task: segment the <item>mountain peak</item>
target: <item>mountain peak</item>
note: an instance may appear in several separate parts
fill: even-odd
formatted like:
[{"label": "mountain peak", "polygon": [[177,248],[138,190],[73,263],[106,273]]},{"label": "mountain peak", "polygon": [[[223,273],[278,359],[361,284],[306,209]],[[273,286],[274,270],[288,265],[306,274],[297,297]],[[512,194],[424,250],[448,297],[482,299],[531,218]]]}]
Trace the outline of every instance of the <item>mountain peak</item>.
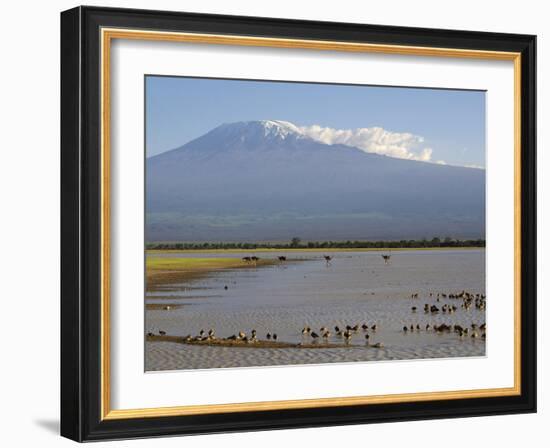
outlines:
[{"label": "mountain peak", "polygon": [[238,134],[243,138],[249,138],[275,140],[285,140],[289,137],[300,138],[307,138],[296,125],[290,122],[281,120],[255,120],[253,121],[246,121],[226,123],[213,130],[213,132],[234,135]]},{"label": "mountain peak", "polygon": [[313,143],[313,140],[301,132],[299,127],[290,122],[279,120],[256,120],[225,123],[213,129],[209,132],[179,148],[175,151],[183,150],[200,151],[202,155],[229,151],[246,152],[266,150],[281,150],[301,147],[305,143]]},{"label": "mountain peak", "polygon": [[[258,122],[264,128],[265,132],[265,136],[273,135],[284,139],[289,135],[295,134],[296,135],[303,136],[303,134],[297,126],[292,123],[287,121],[277,120],[262,120]],[[250,123],[256,123],[255,121]]]}]

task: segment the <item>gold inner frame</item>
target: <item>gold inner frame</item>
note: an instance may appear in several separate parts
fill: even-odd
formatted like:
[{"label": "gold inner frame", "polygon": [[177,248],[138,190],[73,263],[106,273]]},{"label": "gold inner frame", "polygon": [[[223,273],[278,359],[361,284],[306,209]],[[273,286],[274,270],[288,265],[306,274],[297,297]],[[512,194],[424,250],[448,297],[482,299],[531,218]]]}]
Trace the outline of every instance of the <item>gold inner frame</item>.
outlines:
[{"label": "gold inner frame", "polygon": [[[101,398],[101,420],[192,415],[220,413],[271,410],[300,409],[323,407],[474,398],[509,396],[521,394],[521,191],[521,53],[460,49],[344,42],[204,34],[148,31],[129,29],[101,28],[101,229]],[[122,39],[263,47],[371,53],[513,61],[514,65],[514,387],[500,388],[361,396],[203,405],[128,409],[111,409],[110,368],[110,156],[110,97],[110,51],[112,39]]]}]

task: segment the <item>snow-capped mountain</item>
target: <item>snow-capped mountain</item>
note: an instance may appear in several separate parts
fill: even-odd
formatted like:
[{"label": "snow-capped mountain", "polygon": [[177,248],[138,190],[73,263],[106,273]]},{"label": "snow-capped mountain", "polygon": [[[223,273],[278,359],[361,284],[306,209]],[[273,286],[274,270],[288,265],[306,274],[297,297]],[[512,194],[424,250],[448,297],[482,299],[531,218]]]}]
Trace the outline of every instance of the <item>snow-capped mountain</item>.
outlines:
[{"label": "snow-capped mountain", "polygon": [[148,158],[146,166],[146,237],[148,241],[264,241],[287,240],[296,236],[305,240],[402,239],[441,236],[484,238],[485,208],[485,170],[439,165],[395,158],[369,153],[344,145],[327,145],[304,135],[296,125],[285,121],[265,120],[224,124],[176,149]]}]

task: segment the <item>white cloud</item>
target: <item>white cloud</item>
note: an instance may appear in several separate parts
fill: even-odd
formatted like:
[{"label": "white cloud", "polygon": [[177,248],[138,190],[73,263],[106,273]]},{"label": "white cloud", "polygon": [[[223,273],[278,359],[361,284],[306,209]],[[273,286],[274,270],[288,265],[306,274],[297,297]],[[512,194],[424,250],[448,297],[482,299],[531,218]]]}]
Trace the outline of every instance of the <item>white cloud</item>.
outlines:
[{"label": "white cloud", "polygon": [[[299,127],[300,132],[309,137],[321,142],[328,144],[342,144],[355,147],[369,153],[375,153],[392,157],[404,159],[415,160],[434,163],[432,159],[433,149],[423,146],[424,138],[420,136],[409,133],[402,133],[389,131],[379,127],[348,129],[336,129],[317,125],[307,126]],[[437,161],[436,163],[446,163],[443,161]]]},{"label": "white cloud", "polygon": [[462,166],[469,168],[481,169],[485,169],[485,167],[480,165],[472,164],[467,164]]}]

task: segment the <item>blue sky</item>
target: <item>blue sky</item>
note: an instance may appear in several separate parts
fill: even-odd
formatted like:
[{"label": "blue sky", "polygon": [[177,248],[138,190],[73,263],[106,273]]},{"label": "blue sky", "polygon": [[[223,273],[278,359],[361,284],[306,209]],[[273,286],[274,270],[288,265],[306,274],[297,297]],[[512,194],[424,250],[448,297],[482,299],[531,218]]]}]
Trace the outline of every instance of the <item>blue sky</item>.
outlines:
[{"label": "blue sky", "polygon": [[337,135],[335,130],[379,127],[385,132],[367,133],[355,133],[348,137],[355,147],[363,144],[362,149],[403,157],[457,165],[485,167],[485,92],[471,91],[299,83],[207,79],[146,76],[146,154],[151,156],[180,146],[223,123],[241,121],[274,119],[288,121],[304,128],[309,133],[314,125],[332,129],[327,135]]}]

